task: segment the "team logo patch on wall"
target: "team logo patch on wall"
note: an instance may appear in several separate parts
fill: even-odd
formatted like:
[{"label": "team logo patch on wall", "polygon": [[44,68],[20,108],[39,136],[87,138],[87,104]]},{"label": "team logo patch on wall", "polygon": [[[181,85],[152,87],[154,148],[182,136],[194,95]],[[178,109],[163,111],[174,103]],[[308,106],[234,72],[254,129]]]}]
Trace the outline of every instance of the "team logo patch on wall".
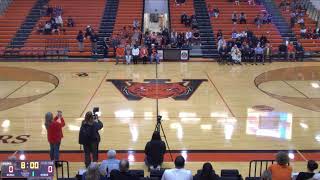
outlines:
[{"label": "team logo patch on wall", "polygon": [[136,100],[134,101],[140,100],[145,97],[152,99],[158,99],[171,98],[175,100],[188,100],[201,84],[204,81],[208,81],[205,79],[183,79],[182,82],[170,82],[170,79],[147,79],[142,82],[134,82],[130,79],[121,79],[123,80],[115,79],[108,79],[107,81],[111,82],[126,98],[128,100]]}]

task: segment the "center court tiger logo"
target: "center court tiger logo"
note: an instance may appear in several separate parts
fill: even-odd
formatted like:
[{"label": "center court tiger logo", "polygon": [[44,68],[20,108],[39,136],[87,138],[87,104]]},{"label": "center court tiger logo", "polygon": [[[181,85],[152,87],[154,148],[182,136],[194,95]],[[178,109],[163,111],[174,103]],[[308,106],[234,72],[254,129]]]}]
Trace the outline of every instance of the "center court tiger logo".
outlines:
[{"label": "center court tiger logo", "polygon": [[201,84],[203,82],[208,80],[204,79],[183,79],[182,82],[173,82],[169,79],[145,79],[144,82],[133,82],[132,79],[108,79],[107,81],[111,82],[124,96],[128,100],[136,101],[140,100],[145,97],[152,99],[158,99],[171,98],[175,100],[188,100]]}]

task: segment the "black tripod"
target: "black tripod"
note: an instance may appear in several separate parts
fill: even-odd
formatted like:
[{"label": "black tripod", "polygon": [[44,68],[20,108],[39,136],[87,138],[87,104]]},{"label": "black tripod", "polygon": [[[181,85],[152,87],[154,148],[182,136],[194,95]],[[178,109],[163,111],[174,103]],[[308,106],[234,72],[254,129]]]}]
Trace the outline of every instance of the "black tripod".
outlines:
[{"label": "black tripod", "polygon": [[162,119],[162,116],[158,115],[157,116],[157,123],[155,127],[155,131],[160,132],[158,133],[162,133],[160,131],[161,129],[163,136],[165,140],[166,146],[168,147],[168,151],[170,155],[172,162],[173,160],[173,159],[170,147],[169,146],[165,133],[161,123]]}]

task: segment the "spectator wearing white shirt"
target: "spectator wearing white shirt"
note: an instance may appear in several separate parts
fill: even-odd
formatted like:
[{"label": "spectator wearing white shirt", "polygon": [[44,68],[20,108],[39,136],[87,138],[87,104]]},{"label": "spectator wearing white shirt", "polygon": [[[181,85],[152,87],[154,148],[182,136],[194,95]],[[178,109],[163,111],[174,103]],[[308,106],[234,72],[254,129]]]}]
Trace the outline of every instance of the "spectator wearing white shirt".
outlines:
[{"label": "spectator wearing white shirt", "polygon": [[184,169],[185,162],[185,158],[184,160],[183,156],[177,156],[174,163],[175,163],[175,167],[174,169],[170,169],[166,170],[165,171],[161,179],[162,180],[191,180],[193,179],[192,172],[189,170]]},{"label": "spectator wearing white shirt", "polygon": [[192,41],[192,37],[193,35],[191,31],[187,31],[189,32],[186,32],[185,37],[186,40],[189,45],[190,45]]},{"label": "spectator wearing white shirt", "polygon": [[134,45],[134,47],[132,49],[133,63],[136,64],[138,63],[139,54],[140,54],[138,45]]}]

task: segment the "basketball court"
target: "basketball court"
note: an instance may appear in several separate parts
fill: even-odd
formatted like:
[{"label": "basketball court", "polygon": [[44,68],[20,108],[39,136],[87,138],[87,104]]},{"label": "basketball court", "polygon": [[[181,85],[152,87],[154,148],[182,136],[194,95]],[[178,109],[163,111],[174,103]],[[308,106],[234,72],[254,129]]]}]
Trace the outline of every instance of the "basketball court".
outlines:
[{"label": "basketball court", "polygon": [[[3,62],[0,66],[0,86],[1,160],[6,159],[10,153],[23,149],[28,159],[48,158],[49,145],[44,124],[45,112],[61,110],[65,119],[64,137],[61,144],[62,158],[76,164],[76,168],[83,167],[81,151],[78,142],[79,129],[85,113],[99,106],[104,127],[100,132],[102,139],[100,146],[101,154],[100,159],[105,158],[105,150],[116,149],[121,157],[128,157],[130,161],[135,162],[136,167],[143,168],[143,152],[145,144],[149,141],[156,124],[157,113],[162,116],[162,123],[170,148],[175,155],[181,153],[188,157],[189,167],[193,170],[199,169],[202,161],[212,161],[220,167],[226,168],[231,167],[238,168],[247,176],[248,161],[255,159],[272,159],[275,152],[279,150],[285,150],[292,153],[292,159],[297,165],[295,170],[304,170],[305,160],[310,159],[320,160],[320,123],[320,67],[318,63],[312,62],[283,63],[277,62],[270,64],[254,66],[250,65],[237,65],[231,66],[208,62],[167,62],[157,65],[128,65],[100,62],[96,63],[86,62],[54,62],[50,63],[32,62],[7,63]],[[170,158],[167,153],[165,166],[171,167]]]}]

